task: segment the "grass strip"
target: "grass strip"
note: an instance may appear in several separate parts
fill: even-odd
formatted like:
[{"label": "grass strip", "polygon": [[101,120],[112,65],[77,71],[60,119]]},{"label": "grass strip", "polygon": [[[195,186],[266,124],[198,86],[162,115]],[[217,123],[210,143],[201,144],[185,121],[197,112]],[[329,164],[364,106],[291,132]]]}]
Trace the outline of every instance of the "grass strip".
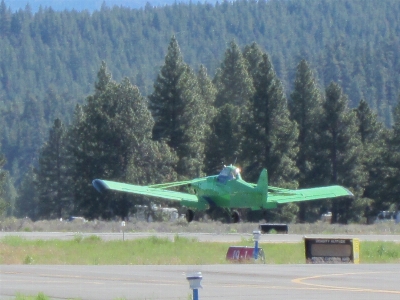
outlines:
[{"label": "grass strip", "polygon": [[[95,235],[85,238],[78,234],[73,240],[28,240],[15,236],[9,236],[0,240],[0,264],[21,264],[74,265],[185,265],[224,264],[230,263],[225,260],[227,249],[231,246],[254,246],[251,239],[235,243],[198,242],[198,240],[175,236],[173,240],[166,238],[153,237],[133,240],[119,241],[104,241]],[[305,264],[304,243],[261,243],[260,247],[264,250],[267,264]],[[360,263],[400,263],[400,245],[392,242],[361,242],[360,249]]]}]

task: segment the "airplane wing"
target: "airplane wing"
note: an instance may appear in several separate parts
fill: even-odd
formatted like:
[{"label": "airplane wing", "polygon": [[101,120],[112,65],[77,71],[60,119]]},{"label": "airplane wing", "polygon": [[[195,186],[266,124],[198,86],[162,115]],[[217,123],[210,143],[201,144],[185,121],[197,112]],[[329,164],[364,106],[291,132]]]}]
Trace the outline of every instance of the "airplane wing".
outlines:
[{"label": "airplane wing", "polygon": [[171,182],[167,183],[157,184],[149,185],[148,187],[154,188],[158,188],[162,189],[179,186],[186,185],[188,185],[197,182],[204,181],[207,179],[203,177],[204,178],[198,178],[190,180],[184,181]]},{"label": "airplane wing", "polygon": [[178,201],[184,201],[196,203],[198,202],[197,196],[192,194],[162,189],[166,186],[159,187],[147,186],[142,186],[123,183],[98,179],[94,179],[92,183],[98,192],[103,192],[109,190],[138,194]]},{"label": "airplane wing", "polygon": [[349,190],[341,186],[328,186],[326,187],[322,187],[305,189],[293,190],[285,189],[270,187],[268,189],[268,202],[270,201],[275,202],[279,204],[294,202],[315,200],[322,199],[339,197],[344,196],[354,196]]}]

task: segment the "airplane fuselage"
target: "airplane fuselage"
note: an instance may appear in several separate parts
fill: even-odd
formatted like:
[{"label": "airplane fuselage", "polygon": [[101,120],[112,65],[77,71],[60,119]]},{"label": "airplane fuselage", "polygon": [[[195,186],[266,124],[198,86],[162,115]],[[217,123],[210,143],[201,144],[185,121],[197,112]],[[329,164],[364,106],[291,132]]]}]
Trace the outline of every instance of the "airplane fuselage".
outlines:
[{"label": "airplane fuselage", "polygon": [[216,205],[217,206],[229,208],[247,208],[251,207],[255,209],[260,209],[262,206],[262,194],[258,191],[254,185],[248,183],[241,179],[225,180],[221,180],[221,176],[210,176],[204,181],[193,183],[192,185],[196,192],[197,197],[199,198],[199,203],[204,203],[205,202],[210,206]]}]

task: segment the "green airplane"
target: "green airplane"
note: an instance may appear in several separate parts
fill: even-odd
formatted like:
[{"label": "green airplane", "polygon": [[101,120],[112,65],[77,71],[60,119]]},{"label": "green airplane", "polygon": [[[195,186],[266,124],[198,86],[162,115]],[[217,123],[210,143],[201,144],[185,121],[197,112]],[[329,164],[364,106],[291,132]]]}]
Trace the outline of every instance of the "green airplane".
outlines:
[{"label": "green airplane", "polygon": [[[254,210],[272,209],[277,207],[278,204],[348,196],[354,196],[349,190],[341,186],[331,186],[296,190],[286,189],[268,186],[268,181],[267,170],[263,169],[256,184],[246,182],[241,178],[240,169],[232,165],[224,167],[218,175],[204,177],[186,181],[182,181],[144,186],[135,185],[98,179],[93,180],[92,184],[97,191],[102,192],[109,190],[152,196],[180,202],[184,206],[188,208],[186,214],[186,221],[191,222],[194,217],[194,213],[193,209],[204,210],[214,207],[220,207],[232,209],[247,208]],[[189,185],[194,189],[195,194],[173,191],[167,188],[176,187],[182,185]],[[236,223],[240,221],[240,213],[236,210],[232,210],[232,221]]]}]

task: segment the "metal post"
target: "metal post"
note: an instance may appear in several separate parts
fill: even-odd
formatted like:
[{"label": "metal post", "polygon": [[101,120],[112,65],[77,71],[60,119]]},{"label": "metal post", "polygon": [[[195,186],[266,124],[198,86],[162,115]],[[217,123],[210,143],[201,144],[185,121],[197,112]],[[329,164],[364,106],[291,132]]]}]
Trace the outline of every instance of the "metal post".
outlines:
[{"label": "metal post", "polygon": [[186,279],[189,281],[190,287],[193,291],[193,300],[198,300],[198,289],[203,287],[201,286],[202,274],[201,272],[193,272],[195,273],[191,273],[187,274]]},{"label": "metal post", "polygon": [[260,240],[261,232],[259,231],[253,231],[253,238],[254,242],[255,242],[253,255],[255,260],[259,259],[258,258],[258,254],[259,250],[258,244],[259,238]]},{"label": "metal post", "polygon": [[193,289],[193,300],[198,300],[198,289]]},{"label": "metal post", "polygon": [[126,225],[125,221],[122,221],[121,224],[123,236],[123,242],[124,240],[124,228]]}]

